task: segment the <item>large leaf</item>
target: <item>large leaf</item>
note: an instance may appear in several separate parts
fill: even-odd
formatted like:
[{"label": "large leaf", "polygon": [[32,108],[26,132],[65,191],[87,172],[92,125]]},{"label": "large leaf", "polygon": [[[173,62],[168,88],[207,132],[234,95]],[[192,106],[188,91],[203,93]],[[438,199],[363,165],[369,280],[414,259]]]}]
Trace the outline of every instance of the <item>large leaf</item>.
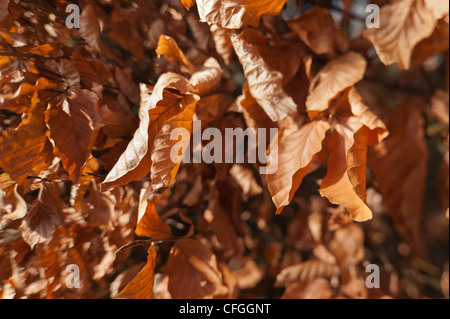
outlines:
[{"label": "large leaf", "polygon": [[374,114],[370,110],[366,105],[356,89],[353,87],[344,92],[335,106],[335,130],[331,138],[328,143],[328,150],[330,154],[328,165],[328,171],[326,176],[323,180],[320,191],[321,195],[327,197],[333,204],[342,205],[348,210],[356,221],[364,221],[371,218],[372,214],[367,204],[366,197],[366,176],[367,156],[368,146],[377,144],[383,140],[388,134],[387,130],[383,122]]},{"label": "large leaf", "polygon": [[328,150],[330,154],[328,162],[326,177],[323,179],[320,190],[321,195],[328,198],[331,203],[338,205],[343,205],[351,214],[355,221],[365,221],[372,218],[372,213],[366,202],[365,185],[365,172],[367,148],[367,129],[362,127],[360,123],[353,118],[350,118],[338,126],[328,143]]},{"label": "large leaf", "polygon": [[98,98],[96,94],[90,91],[81,89],[70,90],[58,100],[52,101],[46,111],[46,122],[49,129],[48,135],[54,147],[54,154],[60,157],[64,167],[69,174],[70,179],[75,183],[79,181],[81,169],[89,158],[92,149],[95,142],[98,131],[101,126],[101,122],[98,112]]},{"label": "large leaf", "polygon": [[201,21],[217,25],[224,28],[231,29],[239,29],[248,26],[258,26],[261,15],[265,14],[276,15],[280,13],[287,0],[197,0],[197,5]]},{"label": "large leaf", "polygon": [[305,175],[308,173],[310,165],[316,154],[320,152],[322,148],[322,143],[330,126],[329,122],[322,120],[315,120],[292,132],[282,132],[278,144],[278,160],[278,168],[274,174],[267,174],[268,187],[277,208],[277,214],[281,213],[284,207],[289,204],[300,185]]},{"label": "large leaf", "polygon": [[187,92],[195,90],[184,77],[173,73],[167,73],[160,77],[149,100],[146,109],[142,112],[143,116],[139,127],[124,153],[121,156],[102,184],[103,189],[109,189],[119,185],[123,185],[135,180],[139,180],[149,173],[150,173],[152,165],[152,155],[155,140],[165,123],[175,116],[181,113],[190,105],[198,100],[197,96]]},{"label": "large leaf", "polygon": [[316,117],[319,113],[328,109],[330,102],[346,89],[352,86],[361,80],[364,76],[367,64],[365,60],[360,54],[354,52],[350,52],[328,63],[314,78],[311,82],[309,90],[309,95],[306,102],[307,111],[311,119],[312,118]]},{"label": "large leaf", "polygon": [[231,39],[236,53],[244,69],[245,75],[248,81],[250,93],[273,121],[278,121],[283,119],[289,115],[295,114],[297,110],[297,106],[293,99],[286,93],[283,87],[285,74],[271,67],[265,60],[260,49],[261,44],[268,40],[257,31],[252,29],[246,29],[240,34],[231,34]]},{"label": "large leaf", "polygon": [[[183,111],[170,119],[162,126],[161,130],[155,138],[153,151],[151,156],[152,164],[151,170],[152,188],[155,191],[161,188],[170,186],[174,180],[180,166],[183,157],[189,145],[193,127],[193,117],[196,104],[198,100],[191,96],[187,96],[186,101],[187,105]],[[172,133],[179,129],[183,129],[184,133],[179,135],[176,140],[172,139]],[[177,154],[173,154],[172,150],[176,144],[179,148]],[[183,134],[187,132],[190,134]]]},{"label": "large leaf", "polygon": [[413,100],[390,112],[385,119],[386,125],[389,130],[390,134],[382,143],[369,152],[369,164],[380,186],[380,190],[383,196],[383,200],[396,228],[410,246],[418,252],[420,248],[420,235],[423,198],[426,180],[428,152],[425,140],[424,123],[422,112],[423,102],[419,100]]},{"label": "large leaf", "polygon": [[381,61],[386,65],[397,63],[400,69],[409,69],[411,57],[414,47],[422,40],[431,36],[436,26],[438,20],[449,11],[448,1],[444,0],[401,0],[382,7],[380,14],[380,28],[367,29],[364,33],[364,37],[372,42]]}]

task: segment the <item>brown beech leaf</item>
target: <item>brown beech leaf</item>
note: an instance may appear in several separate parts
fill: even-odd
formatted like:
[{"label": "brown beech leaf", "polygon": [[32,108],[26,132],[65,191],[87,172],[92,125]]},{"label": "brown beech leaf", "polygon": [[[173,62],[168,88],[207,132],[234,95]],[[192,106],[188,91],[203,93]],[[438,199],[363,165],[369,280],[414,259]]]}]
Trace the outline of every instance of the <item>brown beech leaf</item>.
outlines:
[{"label": "brown beech leaf", "polygon": [[170,294],[176,299],[188,299],[208,298],[224,296],[228,293],[228,289],[224,285],[221,272],[218,268],[217,260],[210,248],[198,240],[194,239],[180,239],[174,245],[171,250],[167,265],[167,273],[169,277],[169,282],[168,286]]},{"label": "brown beech leaf", "polygon": [[107,192],[100,192],[97,185],[93,182],[93,186],[90,190],[89,194],[84,202],[89,219],[92,223],[100,228],[105,228],[109,225],[111,218],[114,214],[114,209],[116,205],[116,200],[113,195]]},{"label": "brown beech leaf", "polygon": [[70,179],[76,184],[79,180],[82,168],[90,156],[91,151],[94,145],[101,123],[98,111],[98,98],[96,94],[90,91],[82,89],[70,90],[63,96],[49,103],[49,108],[45,111],[46,116],[45,120],[49,129],[48,135],[54,147],[54,154],[60,157],[63,165],[65,169],[69,174]]},{"label": "brown beech leaf", "polygon": [[8,174],[4,173],[0,175],[0,225],[2,225],[2,220],[15,220],[23,218],[27,212],[27,205],[24,199],[17,193],[18,184],[10,178]]},{"label": "brown beech leaf", "polygon": [[259,49],[258,43],[266,41],[264,36],[256,30],[250,29],[246,29],[240,34],[231,34],[231,40],[236,53],[243,67],[249,86],[250,93],[273,121],[278,121],[283,119],[289,115],[295,114],[297,110],[297,106],[293,99],[286,93],[283,87],[284,75],[283,73],[270,67],[264,59]]},{"label": "brown beech leaf", "polygon": [[247,125],[253,129],[277,127],[275,122],[271,120],[261,107],[257,102],[255,98],[250,93],[248,84],[246,83],[243,87],[243,93],[242,97],[238,102],[243,108],[244,117],[245,117]]},{"label": "brown beech leaf", "polygon": [[372,213],[366,202],[366,190],[365,186],[366,178],[365,172],[366,162],[367,148],[368,128],[362,127],[361,123],[354,118],[349,118],[343,121],[342,125],[337,126],[335,131],[328,142],[328,149],[330,156],[328,161],[327,174],[322,182],[320,190],[321,195],[328,198],[331,203],[344,206],[352,215],[355,221],[365,221],[372,218]]},{"label": "brown beech leaf", "polygon": [[317,278],[306,282],[296,283],[288,287],[280,299],[329,299],[334,296],[334,292],[328,280],[321,278]]},{"label": "brown beech leaf", "polygon": [[187,59],[185,55],[178,46],[174,39],[170,37],[165,35],[161,35],[159,39],[158,47],[155,52],[159,55],[164,55],[170,61],[176,64],[181,72],[190,74],[195,73],[196,69],[192,63]]},{"label": "brown beech leaf", "polygon": [[450,11],[447,1],[443,0],[402,0],[383,6],[380,11],[380,28],[367,29],[363,34],[365,38],[372,42],[381,61],[386,65],[397,63],[400,69],[409,69],[411,57],[414,47],[422,40],[431,36],[436,26],[437,20]]},{"label": "brown beech leaf", "polygon": [[64,207],[64,203],[59,196],[59,187],[50,183],[44,183],[40,191],[38,200],[27,214],[20,225],[20,229],[23,238],[32,249],[37,244],[45,242],[51,238],[54,231],[61,224],[61,212]]},{"label": "brown beech leaf", "polygon": [[80,17],[80,33],[81,35],[92,49],[97,52],[101,52],[102,50],[103,43],[101,39],[101,31],[99,22],[98,22],[94,7],[91,5],[87,5],[84,9]]},{"label": "brown beech leaf", "polygon": [[167,239],[171,237],[172,233],[170,226],[162,221],[159,215],[156,210],[154,203],[150,200],[144,200],[141,204],[139,208],[140,212],[140,217],[135,231],[138,236],[143,237],[147,236],[158,240]]},{"label": "brown beech leaf", "polygon": [[114,75],[118,85],[121,90],[128,98],[131,102],[135,104],[139,104],[139,88],[134,82],[132,76],[132,70],[129,68],[123,69],[116,66]]},{"label": "brown beech leaf", "polygon": [[195,73],[191,77],[189,81],[197,90],[199,95],[203,95],[210,92],[210,91],[215,89],[216,86],[220,81],[222,77],[223,71],[220,65],[215,58],[208,58],[205,62],[201,68]]},{"label": "brown beech leaf", "polygon": [[416,252],[420,252],[420,239],[422,204],[426,180],[428,153],[424,135],[423,102],[419,100],[413,100],[390,112],[384,120],[390,134],[381,144],[374,147],[369,153],[369,164],[379,184],[384,203],[392,219],[397,230]]},{"label": "brown beech leaf", "polygon": [[389,133],[385,125],[381,119],[373,113],[370,109],[365,103],[363,99],[355,87],[352,87],[344,93],[342,98],[344,101],[347,99],[350,106],[351,111],[353,115],[357,117],[360,122],[369,129],[368,141],[368,145],[377,145],[389,135]]},{"label": "brown beech leaf", "polygon": [[[118,185],[123,185],[135,180],[139,180],[149,173],[150,173],[152,165],[152,154],[155,140],[165,123],[175,116],[183,112],[187,106],[197,101],[197,96],[189,93],[195,90],[184,77],[173,73],[166,73],[160,77],[148,102],[139,127],[124,153],[121,156],[102,184],[102,188],[105,190],[112,188]],[[173,89],[180,93],[178,93],[168,90]]]},{"label": "brown beech leaf", "polygon": [[268,187],[277,208],[277,214],[281,213],[284,207],[289,204],[300,185],[305,175],[309,172],[309,168],[316,154],[320,152],[322,148],[322,143],[325,138],[326,134],[330,128],[330,124],[326,121],[322,120],[315,120],[292,132],[282,132],[278,142],[278,168],[274,174],[268,174],[267,179]]},{"label": "brown beech leaf", "polygon": [[99,163],[94,157],[90,157],[87,161],[83,167],[81,171],[81,176],[78,184],[74,185],[71,191],[71,205],[76,209],[80,209],[82,201],[91,182],[94,178],[94,174],[96,174],[99,168]]},{"label": "brown beech leaf", "polygon": [[27,112],[18,128],[13,131],[4,131],[0,138],[0,165],[18,184],[22,184],[28,176],[31,171],[38,160],[40,155],[43,150],[46,143],[46,138],[45,134],[47,130],[44,119],[44,113],[46,105],[39,100],[36,92],[31,101],[32,105],[28,113]]},{"label": "brown beech leaf", "polygon": [[447,51],[449,48],[449,15],[447,14],[445,18],[440,19],[432,35],[418,43],[415,47],[412,56],[413,61],[418,65],[422,65],[427,59],[439,53]]},{"label": "brown beech leaf", "polygon": [[247,26],[252,26],[257,27],[262,14],[276,15],[280,13],[287,0],[197,0],[197,5],[201,21],[217,25],[223,28],[232,29],[240,29]]},{"label": "brown beech leaf", "polygon": [[335,23],[331,14],[328,9],[317,7],[304,13],[298,18],[288,22],[289,27],[296,32],[301,39],[306,44],[317,54],[326,54],[333,56],[347,51],[349,47],[348,41],[345,35],[341,30],[336,28]]},{"label": "brown beech leaf", "polygon": [[367,156],[368,146],[378,144],[389,134],[383,122],[374,114],[370,110],[366,105],[356,89],[353,87],[344,92],[335,106],[335,114],[336,118],[335,131],[329,142],[328,148],[330,155],[328,167],[328,172],[322,183],[320,191],[321,195],[327,197],[333,204],[342,205],[349,211],[355,220],[359,221],[363,221],[371,218],[371,213],[366,201],[366,176]]},{"label": "brown beech leaf", "polygon": [[80,53],[75,51],[71,56],[70,60],[73,64],[77,70],[80,76],[80,83],[87,88],[97,93],[100,90],[105,86],[112,83],[114,78],[112,72],[108,68],[106,64],[100,60],[96,59],[88,59],[80,55]]},{"label": "brown beech leaf", "polygon": [[101,34],[102,30],[94,7],[91,3],[82,10],[80,17],[80,27],[79,32],[90,48],[96,53],[100,53],[107,57],[116,61],[120,66],[123,62],[116,58],[109,48],[101,38]]},{"label": "brown beech leaf", "polygon": [[232,43],[229,35],[229,31],[216,25],[211,25],[210,30],[212,34],[216,49],[217,53],[221,56],[227,66],[231,62],[234,52]]},{"label": "brown beech leaf", "polygon": [[154,282],[155,272],[156,252],[154,246],[151,246],[148,250],[147,262],[140,272],[136,276],[131,282],[127,284],[123,290],[114,298],[118,299],[150,299],[152,298]]},{"label": "brown beech leaf", "polygon": [[56,87],[56,85],[46,78],[42,77],[31,83],[26,82],[18,83],[6,83],[0,86],[0,109],[8,109],[19,113],[27,111],[32,104],[31,100],[35,92],[48,89],[52,89]]},{"label": "brown beech leaf", "polygon": [[363,79],[367,64],[365,60],[360,54],[353,52],[349,52],[344,55],[330,62],[315,76],[311,82],[309,90],[309,95],[306,102],[307,111],[311,119],[315,118],[320,112],[324,111],[328,108],[331,101],[347,88],[352,86],[356,83]]},{"label": "brown beech leaf", "polygon": [[223,94],[214,94],[203,97],[198,101],[195,113],[199,120],[201,120],[203,125],[204,123],[208,124],[221,117],[229,108],[233,104],[233,100],[230,96]]},{"label": "brown beech leaf", "polygon": [[[184,97],[187,105],[182,112],[169,119],[162,127],[154,141],[153,151],[151,157],[152,165],[151,170],[152,190],[156,191],[164,187],[169,187],[175,179],[183,157],[189,145],[192,132],[193,116],[198,98],[190,95]],[[184,129],[188,134],[181,133],[176,141],[172,139],[172,134],[177,129]],[[176,155],[172,154],[175,144],[178,148],[178,152]]]},{"label": "brown beech leaf", "polygon": [[104,101],[108,104],[103,104],[100,108],[100,112],[101,120],[104,125],[102,128],[102,132],[104,132],[108,137],[115,138],[127,138],[133,134],[138,126],[138,122],[135,117],[133,113],[121,109],[116,107],[120,102],[112,101],[104,97],[103,103]]}]

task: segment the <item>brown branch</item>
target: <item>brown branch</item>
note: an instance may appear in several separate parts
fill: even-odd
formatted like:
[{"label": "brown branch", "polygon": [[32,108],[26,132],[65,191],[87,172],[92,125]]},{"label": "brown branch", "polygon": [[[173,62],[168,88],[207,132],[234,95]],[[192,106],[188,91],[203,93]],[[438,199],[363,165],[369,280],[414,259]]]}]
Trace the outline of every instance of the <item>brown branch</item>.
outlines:
[{"label": "brown branch", "polygon": [[40,55],[27,53],[15,52],[0,52],[0,56],[8,56],[17,57],[32,58],[44,60],[49,60],[49,58]]}]

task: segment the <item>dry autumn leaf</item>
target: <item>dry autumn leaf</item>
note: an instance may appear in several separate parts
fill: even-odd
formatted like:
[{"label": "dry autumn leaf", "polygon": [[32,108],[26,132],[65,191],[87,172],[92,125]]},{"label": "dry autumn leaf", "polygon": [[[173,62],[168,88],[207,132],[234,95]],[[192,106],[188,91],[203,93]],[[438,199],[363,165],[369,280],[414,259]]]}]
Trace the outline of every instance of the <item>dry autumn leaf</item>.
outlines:
[{"label": "dry autumn leaf", "polygon": [[220,81],[222,77],[223,71],[221,67],[217,61],[213,58],[209,58],[197,72],[192,75],[189,81],[195,89],[197,89],[199,95],[203,95],[213,90]]},{"label": "dry autumn leaf", "polygon": [[444,15],[449,12],[448,2],[444,0],[433,1],[429,0],[403,0],[384,6],[380,12],[381,29],[367,29],[363,35],[372,42],[381,61],[386,65],[397,63],[400,69],[409,69],[411,57],[414,47],[422,40],[431,36],[436,26],[438,20]]},{"label": "dry autumn leaf", "polygon": [[283,87],[283,79],[284,75],[279,71],[271,68],[265,61],[257,46],[252,42],[257,42],[263,41],[264,37],[256,30],[246,29],[242,34],[231,34],[231,40],[236,53],[240,61],[243,66],[245,75],[248,81],[250,93],[273,121],[278,121],[283,119],[287,116],[295,113],[297,109],[297,105],[293,100],[285,91]]},{"label": "dry autumn leaf", "polygon": [[71,180],[76,184],[79,180],[82,168],[88,159],[95,142],[98,131],[102,124],[98,112],[98,97],[92,91],[75,89],[77,90],[71,90],[65,95],[53,101],[45,112],[45,119],[49,130],[47,134],[54,147],[54,154],[60,157],[63,165],[69,174]]},{"label": "dry autumn leaf", "polygon": [[172,232],[170,226],[162,221],[156,210],[154,203],[150,200],[145,200],[141,203],[140,208],[141,212],[139,218],[137,226],[135,231],[137,235],[142,237],[147,236],[157,240],[170,238],[172,236]]},{"label": "dry autumn leaf", "polygon": [[32,99],[31,108],[17,129],[10,132],[4,131],[0,138],[0,166],[16,181],[20,184],[24,182],[38,160],[41,153],[44,148],[46,142],[46,138],[45,134],[47,130],[44,120],[44,116],[45,104],[40,101],[36,93]]},{"label": "dry autumn leaf", "polygon": [[278,143],[278,170],[273,174],[267,175],[267,183],[274,202],[277,208],[277,214],[281,213],[284,207],[289,204],[300,185],[305,175],[309,172],[309,168],[315,156],[322,148],[322,143],[330,126],[328,122],[323,120],[314,120],[314,121],[302,126],[298,131],[282,133]]},{"label": "dry autumn leaf", "polygon": [[[172,118],[177,115],[182,113],[187,107],[191,108],[198,100],[197,96],[187,92],[195,90],[186,79],[176,74],[169,73],[161,76],[155,87],[143,118],[140,123],[139,129],[137,130],[133,139],[128,146],[102,184],[105,190],[121,184],[125,184],[131,181],[140,179],[151,172],[152,165],[152,153],[155,142],[164,125]],[[178,93],[173,93],[167,89],[175,89]]]},{"label": "dry autumn leaf", "polygon": [[194,239],[181,239],[176,242],[173,247],[170,254],[167,266],[167,270],[169,278],[169,292],[173,297],[178,299],[191,298],[195,299],[209,297],[219,297],[225,295],[228,290],[224,284],[221,273],[218,268],[216,259],[212,251],[206,246],[199,241]]},{"label": "dry autumn leaf", "polygon": [[305,43],[317,54],[327,54],[334,57],[336,54],[345,52],[349,49],[349,44],[347,39],[342,31],[336,28],[335,23],[332,16],[328,10],[324,8],[316,8],[311,10],[307,11],[298,18],[288,22],[290,28],[295,31],[302,40]]},{"label": "dry autumn leaf", "polygon": [[361,80],[364,76],[367,63],[363,57],[359,54],[354,52],[349,52],[344,55],[326,64],[322,70],[314,77],[310,84],[309,93],[306,103],[306,107],[310,118],[315,118],[319,113],[328,109],[330,102],[342,92],[346,89],[352,86]]},{"label": "dry autumn leaf", "polygon": [[427,167],[428,153],[424,137],[423,125],[422,104],[421,100],[414,100],[406,103],[402,106],[388,114],[385,120],[386,125],[390,132],[390,136],[369,153],[369,163],[380,186],[380,190],[383,195],[383,200],[392,219],[397,229],[411,247],[417,251],[421,249],[420,234],[423,202]]},{"label": "dry autumn leaf", "polygon": [[159,39],[158,46],[155,52],[159,55],[164,55],[171,62],[175,63],[181,72],[190,74],[194,73],[196,69],[192,63],[187,59],[185,55],[178,46],[174,39],[168,36],[161,35]]},{"label": "dry autumn leaf", "polygon": [[239,29],[248,26],[258,26],[259,20],[261,15],[266,14],[275,15],[280,13],[287,0],[211,0],[197,0],[197,5],[201,21],[217,25],[223,28],[232,29]]},{"label": "dry autumn leaf", "polygon": [[125,287],[115,298],[118,299],[151,299],[153,292],[155,270],[155,266],[156,252],[154,246],[151,246],[148,251],[147,263],[131,282],[128,283]]},{"label": "dry autumn leaf", "polygon": [[41,188],[38,200],[24,218],[19,229],[21,231],[24,241],[32,248],[37,244],[43,243],[52,238],[52,235],[55,229],[60,225],[61,221],[60,215],[64,205],[63,201],[59,198],[59,188],[49,184],[44,184],[43,188]]}]

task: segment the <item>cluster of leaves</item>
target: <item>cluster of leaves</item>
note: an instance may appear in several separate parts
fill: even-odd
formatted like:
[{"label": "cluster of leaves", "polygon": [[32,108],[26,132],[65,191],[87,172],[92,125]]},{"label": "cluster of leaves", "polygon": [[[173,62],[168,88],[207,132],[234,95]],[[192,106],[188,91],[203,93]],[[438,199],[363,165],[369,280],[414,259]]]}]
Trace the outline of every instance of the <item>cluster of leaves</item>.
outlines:
[{"label": "cluster of leaves", "polygon": [[[448,296],[448,269],[441,270],[448,257],[448,99],[448,48],[449,10],[447,0],[409,0],[375,1],[381,7],[381,27],[354,34],[360,21],[350,9],[360,6],[359,1],[343,0],[337,8],[329,1],[243,0],[96,0],[0,0],[0,277],[1,298],[236,298],[240,297],[289,298],[355,298]],[[202,128],[279,129],[278,139],[277,170],[266,176],[256,174],[263,164],[177,163],[171,160],[171,148],[177,143],[190,144],[194,120],[202,120]],[[365,285],[364,264],[377,263],[382,271],[382,288],[369,291]],[[66,27],[66,7],[73,2],[81,7],[80,30]],[[80,267],[80,289],[67,288],[67,265]],[[169,135],[177,127],[190,132],[174,142]],[[341,16],[337,24],[332,13]]]}]

